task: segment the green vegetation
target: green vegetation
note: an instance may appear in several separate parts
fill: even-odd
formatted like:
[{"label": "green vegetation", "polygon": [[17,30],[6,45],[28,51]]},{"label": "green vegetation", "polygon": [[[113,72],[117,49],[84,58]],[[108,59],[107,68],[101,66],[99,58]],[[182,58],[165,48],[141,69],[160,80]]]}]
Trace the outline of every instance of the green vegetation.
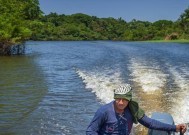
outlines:
[{"label": "green vegetation", "polygon": [[155,42],[153,43],[157,42],[161,43],[160,42],[162,43],[163,41],[164,43],[167,42],[180,43],[189,43],[189,40],[181,39],[183,40],[152,40],[142,41],[145,42]]},{"label": "green vegetation", "polygon": [[0,0],[0,54],[12,55],[10,54],[15,53],[17,53],[23,52],[19,50],[22,49],[22,51],[24,47],[20,47],[20,45],[15,46],[15,44],[19,44],[30,38],[33,32],[28,26],[33,23],[33,21],[39,17],[43,13],[40,10],[38,0]]},{"label": "green vegetation", "polygon": [[51,13],[47,15],[43,15],[40,9],[38,0],[0,0],[0,54],[9,54],[13,53],[10,50],[13,45],[22,43],[27,40],[109,40],[132,41],[161,41],[188,42],[189,38],[189,8],[186,9],[175,22],[168,20],[161,20],[154,22],[135,20],[135,19],[129,22],[127,22],[121,18],[116,19],[114,18],[98,18],[95,16],[90,16],[85,14],[79,13],[71,15],[66,15],[62,14],[60,15],[56,13]]}]

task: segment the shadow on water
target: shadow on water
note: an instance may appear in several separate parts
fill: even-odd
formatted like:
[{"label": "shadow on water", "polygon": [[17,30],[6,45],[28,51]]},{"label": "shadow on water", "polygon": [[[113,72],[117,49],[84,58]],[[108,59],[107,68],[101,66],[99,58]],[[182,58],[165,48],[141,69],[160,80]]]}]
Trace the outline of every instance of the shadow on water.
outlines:
[{"label": "shadow on water", "polygon": [[0,57],[0,119],[1,117],[0,126],[0,134],[12,135],[15,133],[12,129],[16,126],[20,125],[31,113],[33,111],[37,108],[40,101],[41,101],[47,90],[47,88],[45,82],[43,78],[43,74],[41,73],[39,68],[36,66],[34,61],[32,57],[20,56],[13,56],[11,57]]}]

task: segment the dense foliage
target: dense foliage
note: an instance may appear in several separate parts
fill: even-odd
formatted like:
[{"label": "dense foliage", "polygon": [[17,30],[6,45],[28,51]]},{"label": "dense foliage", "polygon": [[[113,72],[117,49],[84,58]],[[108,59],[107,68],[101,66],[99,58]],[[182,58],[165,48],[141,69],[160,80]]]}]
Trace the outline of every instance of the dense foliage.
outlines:
[{"label": "dense foliage", "polygon": [[30,23],[32,20],[38,18],[38,17],[41,12],[38,5],[38,1],[36,0],[0,0],[0,41],[3,42],[10,44],[12,44],[20,42],[27,39],[31,36],[32,32],[28,27],[26,24]]},{"label": "dense foliage", "polygon": [[71,15],[65,15],[63,14],[59,15],[56,13],[51,13],[47,15],[43,15],[40,9],[38,0],[0,0],[0,53],[5,50],[9,46],[20,43],[28,39],[33,40],[117,40],[132,41],[155,40],[159,40],[166,39],[164,40],[183,39],[189,39],[189,8],[186,9],[175,22],[167,20],[160,20],[155,22],[151,22],[136,20],[135,19],[130,22],[127,22],[121,18],[116,19],[114,18],[98,18],[95,16],[90,16],[85,14],[79,13]]},{"label": "dense foliage", "polygon": [[51,13],[47,15],[43,16],[38,20],[39,24],[35,27],[31,28],[33,32],[31,39],[34,40],[114,40],[133,41],[156,40],[166,40],[185,39],[189,39],[189,7],[181,15],[178,20],[174,22],[169,20],[159,20],[155,22],[152,22],[136,20],[135,19],[130,22],[127,22],[121,18],[116,19],[112,18],[98,18],[94,16],[90,16],[85,14],[79,13],[71,15],[65,15],[63,14],[59,15],[56,13]]},{"label": "dense foliage", "polygon": [[171,39],[179,39],[180,37],[184,38],[187,36],[183,36],[183,31],[181,28],[181,24],[177,22],[174,22],[166,20],[160,20],[153,23],[145,21],[133,20],[130,22],[125,21],[121,18],[117,19],[111,18],[98,18],[94,16],[89,16],[81,13],[70,15],[59,15],[56,13],[51,13],[42,17],[38,21],[42,23],[38,26],[31,28],[34,33],[31,38],[33,40],[113,40],[136,41],[150,40]]},{"label": "dense foliage", "polygon": [[0,54],[11,54],[11,46],[17,44],[18,44],[30,38],[33,32],[31,30],[28,26],[33,21],[39,17],[42,13],[40,10],[38,0],[0,0]]}]

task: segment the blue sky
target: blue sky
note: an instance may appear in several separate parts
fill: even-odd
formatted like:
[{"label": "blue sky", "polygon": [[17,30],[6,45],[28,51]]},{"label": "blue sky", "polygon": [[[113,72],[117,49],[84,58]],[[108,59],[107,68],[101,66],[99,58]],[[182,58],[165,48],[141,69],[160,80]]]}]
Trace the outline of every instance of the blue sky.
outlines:
[{"label": "blue sky", "polygon": [[51,12],[55,12],[59,14],[71,15],[72,14],[79,13],[83,13],[91,16],[95,16],[101,18],[105,18],[112,17],[116,19],[120,17],[126,21],[129,22],[134,19],[143,21],[147,21],[154,22],[160,20],[169,20],[176,21],[179,17],[184,11],[186,9],[189,7],[189,0],[39,0],[41,9],[45,14],[49,14]]}]

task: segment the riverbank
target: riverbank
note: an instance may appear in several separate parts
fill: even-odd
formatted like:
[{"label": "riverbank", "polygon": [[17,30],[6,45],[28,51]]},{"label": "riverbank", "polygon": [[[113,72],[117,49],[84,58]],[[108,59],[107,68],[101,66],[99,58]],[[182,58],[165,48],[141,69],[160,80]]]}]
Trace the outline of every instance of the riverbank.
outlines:
[{"label": "riverbank", "polygon": [[143,42],[167,42],[170,43],[168,42],[175,43],[189,43],[189,40],[183,39],[184,40],[181,39],[179,40],[148,40]]}]

